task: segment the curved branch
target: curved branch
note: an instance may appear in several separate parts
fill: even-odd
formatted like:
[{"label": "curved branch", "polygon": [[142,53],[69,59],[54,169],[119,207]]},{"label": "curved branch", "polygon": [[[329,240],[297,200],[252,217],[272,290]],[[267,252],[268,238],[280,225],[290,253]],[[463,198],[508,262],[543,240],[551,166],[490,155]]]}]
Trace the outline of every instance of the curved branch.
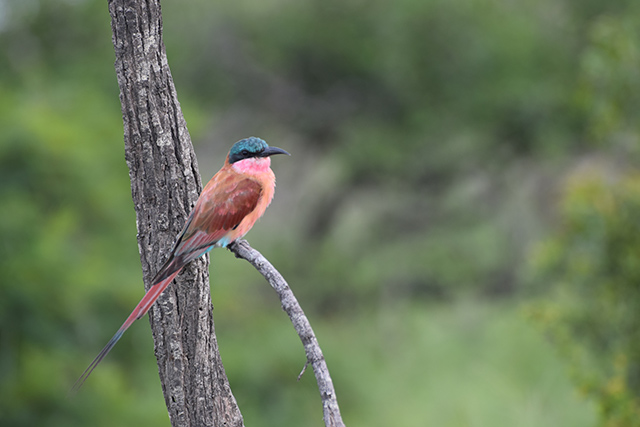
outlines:
[{"label": "curved branch", "polygon": [[280,299],[282,307],[289,317],[304,346],[308,364],[312,365],[317,382],[322,401],[324,422],[326,427],[344,427],[339,408],[334,387],[321,349],[311,326],[291,289],[283,277],[261,253],[251,247],[246,240],[239,240],[229,245],[229,250],[234,253],[236,257],[244,259],[254,266],[265,278],[277,293]]}]

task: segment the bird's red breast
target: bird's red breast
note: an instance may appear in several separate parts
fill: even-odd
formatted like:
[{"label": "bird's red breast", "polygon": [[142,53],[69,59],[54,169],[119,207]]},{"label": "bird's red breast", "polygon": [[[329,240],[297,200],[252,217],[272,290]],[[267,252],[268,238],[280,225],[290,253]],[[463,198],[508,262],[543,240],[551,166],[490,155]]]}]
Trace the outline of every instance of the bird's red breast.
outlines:
[{"label": "bird's red breast", "polygon": [[195,205],[167,260],[153,278],[151,287],[121,327],[84,372],[73,387],[74,392],[79,389],[91,373],[109,352],[133,322],[143,316],[185,265],[217,246],[225,246],[246,234],[263,214],[273,198],[275,186],[275,177],[270,168],[270,156],[277,154],[289,154],[285,150],[275,147],[270,147],[260,138],[250,137],[237,142],[231,149],[223,167],[207,184]]},{"label": "bird's red breast", "polygon": [[270,168],[270,158],[252,158],[236,162],[232,165],[226,162],[224,166],[209,182],[205,187],[195,206],[184,232],[176,246],[174,253],[179,256],[192,252],[195,257],[199,256],[198,252],[218,242],[223,246],[245,235],[263,214],[273,198],[275,186],[275,177]]}]

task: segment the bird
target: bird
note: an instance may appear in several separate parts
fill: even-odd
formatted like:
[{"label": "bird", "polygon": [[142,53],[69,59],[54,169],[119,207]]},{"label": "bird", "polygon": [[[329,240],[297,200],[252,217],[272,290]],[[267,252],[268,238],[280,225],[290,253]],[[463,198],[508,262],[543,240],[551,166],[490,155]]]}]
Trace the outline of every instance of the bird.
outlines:
[{"label": "bird", "polygon": [[211,179],[205,187],[196,202],[182,230],[177,237],[166,261],[153,278],[152,285],[126,320],[111,339],[95,358],[72,387],[72,393],[77,392],[93,371],[111,350],[133,322],[143,317],[154,303],[185,265],[205,254],[215,247],[225,247],[244,236],[264,213],[273,198],[275,189],[275,176],[270,167],[271,161],[270,156],[280,154],[290,155],[286,150],[268,145],[262,138],[250,137],[236,142],[231,148],[222,167]]}]

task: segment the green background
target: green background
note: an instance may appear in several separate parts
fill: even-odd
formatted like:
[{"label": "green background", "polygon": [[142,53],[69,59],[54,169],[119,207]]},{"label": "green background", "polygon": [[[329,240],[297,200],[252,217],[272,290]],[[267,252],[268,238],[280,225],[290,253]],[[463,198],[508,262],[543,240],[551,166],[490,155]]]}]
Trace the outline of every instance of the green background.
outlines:
[{"label": "green background", "polygon": [[[254,134],[292,153],[292,158],[273,158],[278,187],[271,208],[246,238],[283,272],[312,322],[332,374],[347,426],[640,426],[640,177],[637,173],[640,93],[640,8],[638,1],[554,0],[365,0],[163,1],[164,39],[175,83],[205,182],[219,169],[232,142]],[[133,207],[124,155],[122,124],[107,3],[102,0],[0,0],[0,426],[168,426],[147,320],[135,323],[74,399],[66,397],[70,387],[143,295]],[[320,401],[311,371],[295,380],[305,362],[303,348],[272,290],[250,266],[223,249],[211,252],[211,280],[217,336],[232,388],[248,426],[322,426]]]}]

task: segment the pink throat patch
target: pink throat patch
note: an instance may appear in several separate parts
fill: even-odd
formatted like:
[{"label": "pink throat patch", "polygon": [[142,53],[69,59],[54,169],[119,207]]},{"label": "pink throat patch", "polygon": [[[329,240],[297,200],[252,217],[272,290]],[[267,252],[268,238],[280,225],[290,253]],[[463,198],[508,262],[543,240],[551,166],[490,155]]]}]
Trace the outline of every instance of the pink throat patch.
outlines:
[{"label": "pink throat patch", "polygon": [[241,160],[236,162],[231,165],[237,172],[255,175],[265,173],[270,167],[271,160],[268,156],[264,158],[250,158]]}]

